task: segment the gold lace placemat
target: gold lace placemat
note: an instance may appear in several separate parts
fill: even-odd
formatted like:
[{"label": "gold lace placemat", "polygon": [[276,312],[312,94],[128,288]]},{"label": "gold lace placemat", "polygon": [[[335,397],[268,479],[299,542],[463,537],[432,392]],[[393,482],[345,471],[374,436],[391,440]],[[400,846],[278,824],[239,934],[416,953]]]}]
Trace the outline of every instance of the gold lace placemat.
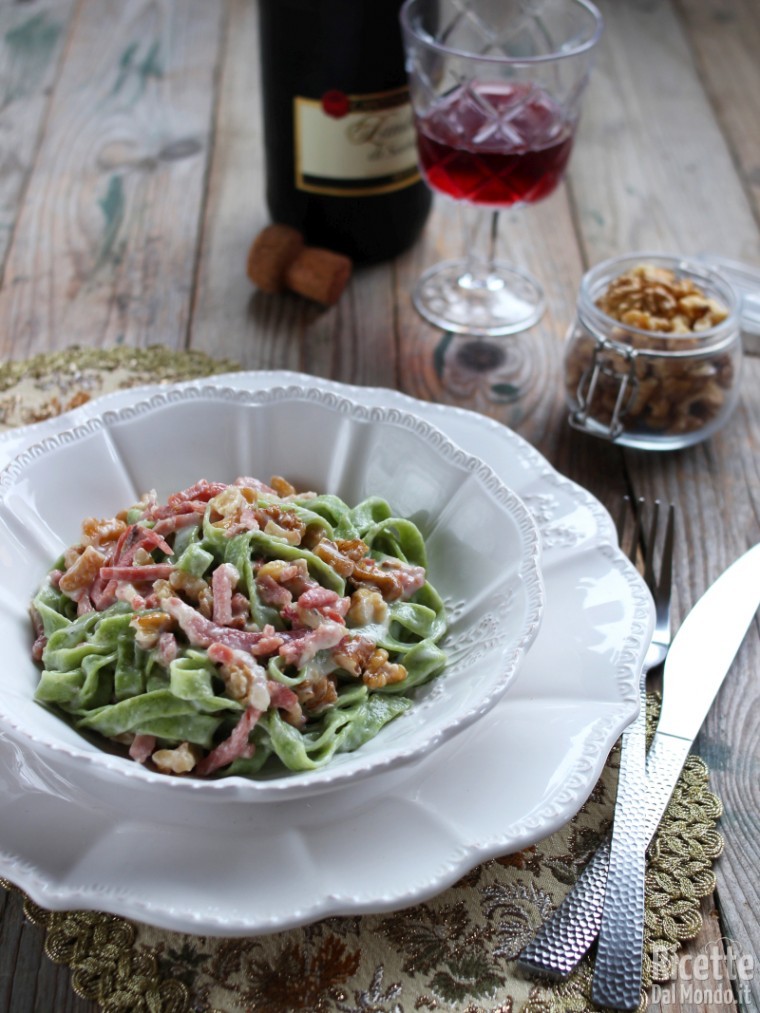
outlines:
[{"label": "gold lace placemat", "polygon": [[0,430],[40,422],[82,405],[91,399],[120,389],[163,382],[178,382],[240,369],[239,364],[229,360],[216,360],[200,352],[176,351],[163,346],[152,346],[145,349],[134,349],[121,346],[105,350],[74,346],[58,352],[38,355],[24,361],[8,361],[0,364]]},{"label": "gold lace placemat", "polygon": [[[611,824],[618,762],[615,749],[591,795],[576,817],[556,834],[521,852],[486,862],[432,900],[392,914],[330,918],[306,927],[264,937],[233,939],[186,935],[148,927],[119,917],[89,912],[48,912],[25,899],[25,914],[45,932],[45,950],[51,960],[70,966],[74,991],[109,1011],[164,1013],[410,1013],[417,1010],[468,1013],[584,1013],[596,1009],[590,999],[592,965],[587,958],[565,983],[545,985],[521,976],[515,969],[514,957],[568,890]],[[701,927],[700,901],[716,887],[712,866],[724,846],[716,827],[722,804],[708,789],[708,770],[701,758],[689,757],[651,850],[647,870],[644,984],[647,989],[653,981],[652,953],[658,952],[658,967],[668,966],[660,957],[663,950],[675,953],[685,940],[696,937]],[[55,414],[92,396],[129,385],[210,375],[237,367],[194,353],[172,353],[165,349],[94,351],[76,350],[0,367],[0,426],[20,425]],[[648,719],[652,733],[659,708],[659,697],[650,693]],[[647,1008],[645,991],[639,1009]]]}]

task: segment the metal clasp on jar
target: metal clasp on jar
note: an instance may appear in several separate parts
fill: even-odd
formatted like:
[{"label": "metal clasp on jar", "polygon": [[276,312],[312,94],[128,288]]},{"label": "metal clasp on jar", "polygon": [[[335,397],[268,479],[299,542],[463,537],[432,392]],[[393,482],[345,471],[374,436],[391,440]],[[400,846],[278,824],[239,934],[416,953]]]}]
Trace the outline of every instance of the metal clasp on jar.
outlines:
[{"label": "metal clasp on jar", "polygon": [[[570,414],[569,422],[575,428],[614,440],[622,433],[625,427],[623,419],[636,398],[639,382],[636,373],[636,362],[638,350],[629,346],[615,344],[604,338],[596,336],[591,362],[581,375],[576,391],[577,409]],[[619,383],[610,419],[606,422],[594,415],[594,399],[601,383],[608,380]],[[613,356],[603,357],[602,352],[614,353],[617,358],[622,360],[622,368],[617,368],[612,364]],[[604,413],[608,414],[609,385],[605,384],[607,402]]]}]

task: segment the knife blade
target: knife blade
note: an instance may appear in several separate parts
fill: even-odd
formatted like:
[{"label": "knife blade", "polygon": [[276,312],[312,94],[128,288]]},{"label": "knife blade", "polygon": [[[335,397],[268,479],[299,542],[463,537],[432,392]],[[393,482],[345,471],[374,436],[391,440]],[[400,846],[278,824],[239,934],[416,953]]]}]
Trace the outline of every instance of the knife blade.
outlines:
[{"label": "knife blade", "polygon": [[[663,702],[656,732],[646,760],[648,801],[642,816],[647,842],[654,836],[695,738],[717,694],[760,604],[760,546],[759,542],[729,566],[705,592],[684,620],[671,645],[663,672]],[[563,979],[569,975],[596,938],[601,923],[610,846],[608,839],[597,850],[572,889],[533,939],[518,955],[517,965],[528,973]]]}]

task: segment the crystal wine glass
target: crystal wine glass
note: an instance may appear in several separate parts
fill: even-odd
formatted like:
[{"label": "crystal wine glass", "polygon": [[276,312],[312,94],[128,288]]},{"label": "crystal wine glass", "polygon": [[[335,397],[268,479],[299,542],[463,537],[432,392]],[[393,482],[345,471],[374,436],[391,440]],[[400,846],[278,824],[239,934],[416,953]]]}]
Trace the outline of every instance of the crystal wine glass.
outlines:
[{"label": "crystal wine glass", "polygon": [[422,276],[413,293],[414,304],[423,317],[448,331],[483,336],[507,335],[526,329],[540,320],[546,304],[541,284],[528,273],[495,257],[499,209],[535,203],[551,194],[562,179],[570,156],[583,93],[602,28],[601,16],[590,0],[406,0],[400,12],[416,128],[420,169],[430,188],[459,202],[465,226],[465,257],[437,264]]}]

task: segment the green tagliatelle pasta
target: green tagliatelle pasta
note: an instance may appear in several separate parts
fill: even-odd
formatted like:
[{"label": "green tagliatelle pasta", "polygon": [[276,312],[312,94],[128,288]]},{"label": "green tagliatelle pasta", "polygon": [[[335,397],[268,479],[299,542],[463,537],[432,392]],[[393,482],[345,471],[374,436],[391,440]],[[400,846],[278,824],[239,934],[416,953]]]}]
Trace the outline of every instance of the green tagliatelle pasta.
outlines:
[{"label": "green tagliatelle pasta", "polygon": [[447,625],[441,598],[427,580],[425,545],[419,529],[410,520],[394,517],[387,501],[372,497],[352,508],[334,495],[300,494],[281,477],[267,485],[249,477],[230,485],[203,480],[160,503],[153,492],[115,518],[84,521],[81,541],[59,559],[33,601],[31,611],[37,635],[32,655],[43,664],[36,700],[66,715],[82,733],[100,735],[127,748],[132,758],[167,773],[207,776],[319,768],[337,752],[355,750],[413,705],[409,692],[442,671],[446,658],[438,645]]}]

